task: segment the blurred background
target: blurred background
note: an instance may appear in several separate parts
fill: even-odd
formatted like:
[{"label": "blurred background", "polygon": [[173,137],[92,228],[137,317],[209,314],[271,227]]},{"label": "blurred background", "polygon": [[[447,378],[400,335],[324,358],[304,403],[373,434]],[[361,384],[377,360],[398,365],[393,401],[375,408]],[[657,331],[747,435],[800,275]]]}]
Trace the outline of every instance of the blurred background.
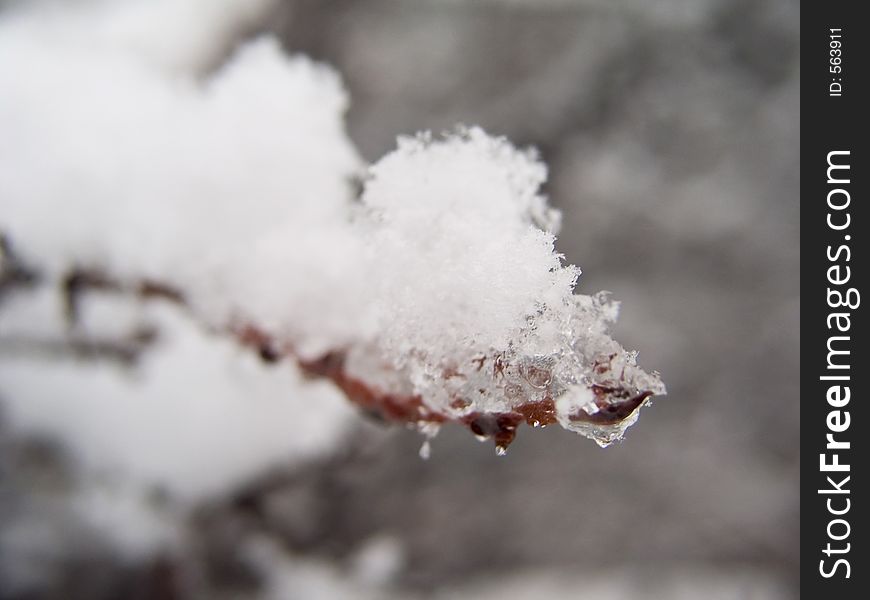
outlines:
[{"label": "blurred background", "polygon": [[[624,306],[613,337],[639,352],[642,366],[661,371],[670,393],[646,410],[623,442],[605,450],[560,428],[522,431],[505,458],[456,427],[442,429],[426,462],[417,456],[422,437],[412,431],[360,420],[340,449],[308,462],[277,467],[198,502],[184,521],[185,549],[119,555],[104,532],[87,527],[63,509],[71,473],[62,445],[18,433],[0,418],[0,578],[25,584],[0,584],[2,598],[789,598],[798,596],[799,267],[799,3],[795,0],[303,0],[278,3],[226,39],[228,49],[254,33],[273,32],[287,49],[334,65],[350,92],[349,135],[368,162],[393,149],[396,135],[476,123],[521,145],[536,146],[551,171],[546,193],[564,215],[557,248],[583,269],[579,292],[610,290]],[[273,556],[268,577],[251,556]]]}]

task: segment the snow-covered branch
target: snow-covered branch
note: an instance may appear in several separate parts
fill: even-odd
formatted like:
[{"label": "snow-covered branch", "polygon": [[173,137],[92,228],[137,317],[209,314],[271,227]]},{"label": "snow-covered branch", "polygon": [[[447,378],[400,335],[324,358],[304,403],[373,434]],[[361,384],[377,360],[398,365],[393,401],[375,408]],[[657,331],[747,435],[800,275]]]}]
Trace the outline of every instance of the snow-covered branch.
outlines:
[{"label": "snow-covered branch", "polygon": [[[266,361],[293,360],[305,373],[330,379],[355,403],[386,418],[412,424],[431,437],[444,422],[460,422],[504,452],[522,422],[539,427],[554,423],[606,445],[620,438],[650,396],[665,393],[660,378],[637,367],[636,356],[608,337],[607,326],[618,314],[607,294],[575,295],[579,268],[566,264],[554,247],[560,217],[540,192],[547,170],[537,156],[472,126],[438,136],[399,137],[397,150],[365,167],[345,132],[343,115],[349,100],[335,71],[302,57],[287,57],[272,38],[261,38],[242,46],[226,64],[208,76],[154,59],[154,54],[113,35],[86,35],[94,20],[56,23],[52,37],[38,36],[36,23],[25,10],[0,25],[0,197],[8,295],[60,289],[69,322],[95,289],[103,296],[174,305],[189,319],[257,351]],[[145,344],[141,336],[131,338],[134,356]]]}]

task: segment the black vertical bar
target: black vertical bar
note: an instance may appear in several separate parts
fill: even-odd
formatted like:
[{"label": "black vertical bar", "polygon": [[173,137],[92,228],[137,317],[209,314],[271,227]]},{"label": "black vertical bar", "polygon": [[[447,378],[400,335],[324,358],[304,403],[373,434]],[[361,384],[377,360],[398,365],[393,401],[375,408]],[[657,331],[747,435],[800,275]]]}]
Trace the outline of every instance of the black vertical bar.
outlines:
[{"label": "black vertical bar", "polygon": [[865,236],[870,236],[867,184],[870,175],[866,140],[870,110],[866,85],[870,23],[860,15],[865,3],[841,0],[806,2],[802,5],[801,38],[801,298],[801,593],[807,598],[866,598],[870,568],[870,537],[866,532],[867,494],[858,491],[870,487],[870,475],[865,467],[868,442],[867,411],[865,404],[866,377],[870,368],[860,351],[868,342],[863,306],[867,268]]}]

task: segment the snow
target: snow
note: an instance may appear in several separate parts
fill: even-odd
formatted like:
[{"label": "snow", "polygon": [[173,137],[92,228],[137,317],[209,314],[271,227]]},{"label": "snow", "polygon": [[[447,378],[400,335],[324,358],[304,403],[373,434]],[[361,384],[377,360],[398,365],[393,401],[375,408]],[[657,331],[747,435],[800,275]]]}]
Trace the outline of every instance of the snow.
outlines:
[{"label": "snow", "polygon": [[[657,376],[641,372],[632,356],[606,335],[607,324],[617,318],[618,306],[603,295],[592,297],[573,294],[580,269],[564,263],[553,247],[560,214],[548,207],[540,189],[546,177],[546,168],[533,152],[517,150],[507,141],[472,126],[436,139],[428,134],[399,139],[398,148],[371,167],[361,198],[368,215],[375,265],[372,281],[377,338],[373,342],[381,355],[410,381],[412,390],[434,411],[458,417],[475,412],[508,412],[525,403],[556,399],[559,424],[607,444],[620,437],[625,427],[592,428],[574,423],[570,417],[578,411],[597,412],[589,386],[613,376],[636,393],[646,390],[661,393],[665,390]],[[370,362],[360,361],[359,375],[372,370]],[[607,370],[594,374],[592,366],[604,364],[607,357]],[[462,409],[452,407],[457,397],[466,401]],[[491,368],[498,356],[505,368]]]},{"label": "snow", "polygon": [[[209,22],[209,15],[253,10],[240,2],[222,2],[201,12],[203,2],[124,2],[120,4],[86,3],[63,12],[58,5],[6,17],[0,24],[0,120],[5,134],[0,139],[0,223],[25,259],[53,278],[76,264],[100,270],[116,278],[149,278],[184,289],[204,320],[222,325],[241,314],[254,315],[271,329],[301,337],[313,354],[321,351],[348,330],[351,315],[340,295],[310,295],[297,278],[327,282],[334,290],[349,278],[352,239],[344,232],[351,195],[350,179],[363,167],[344,130],[343,114],[349,99],[333,70],[301,56],[287,57],[273,38],[263,37],[243,45],[216,73],[170,68],[137,42],[141,38],[162,40],[175,56],[199,52],[177,50],[180,44],[210,37],[200,30],[225,29],[231,25]],[[334,304],[331,314],[349,316],[316,320],[318,312]],[[287,326],[287,313],[297,317]],[[142,22],[132,17],[147,12]]]},{"label": "snow", "polygon": [[[0,230],[22,263],[37,274],[31,285],[4,290],[0,312],[0,403],[4,425],[17,436],[50,438],[62,444],[76,465],[82,489],[71,494],[70,505],[87,524],[106,533],[126,554],[139,555],[174,540],[162,533],[189,505],[228,492],[272,468],[291,469],[336,450],[356,420],[356,412],[329,383],[305,381],[291,363],[271,369],[229,337],[215,333],[242,312],[266,315],[288,310],[316,333],[340,332],[345,324],[339,319],[325,329],[311,317],[329,298],[311,298],[288,273],[340,282],[349,278],[340,253],[348,244],[324,244],[335,230],[344,232],[351,177],[362,165],[343,128],[348,98],[336,72],[305,57],[285,55],[274,38],[258,38],[242,46],[215,72],[209,65],[228,50],[221,45],[270,3],[232,0],[182,2],[125,0],[117,2],[36,2],[4,8],[0,22]],[[84,294],[77,323],[67,322],[61,282],[76,267],[96,272],[122,285],[122,291]],[[189,308],[142,300],[127,292],[145,278],[185,291]],[[140,353],[132,365],[87,349],[104,343]],[[167,495],[179,512],[164,513],[146,500],[156,492]],[[156,342],[141,348],[129,341],[140,332],[157,331]],[[286,239],[292,240],[294,255],[286,256]]]},{"label": "snow", "polygon": [[183,502],[192,502],[229,491],[271,468],[299,464],[332,450],[354,422],[354,411],[335,388],[325,382],[306,382],[291,364],[273,369],[229,339],[206,332],[172,304],[151,301],[142,306],[143,319],[158,328],[157,347],[146,351],[132,367],[105,361],[23,355],[6,356],[0,366],[0,392],[6,421],[19,434],[56,439],[66,446],[89,476],[163,492]]},{"label": "snow", "polygon": [[132,60],[146,62],[167,72],[187,73],[205,68],[223,52],[226,40],[252,26],[274,5],[274,0],[31,0],[4,7],[4,36],[20,36],[16,42],[32,37],[33,45],[61,44],[68,49],[77,48],[127,55]]},{"label": "snow", "polygon": [[418,349],[431,349],[446,359],[453,348],[467,346],[484,349],[506,347],[537,306],[551,298],[568,296],[578,273],[573,267],[563,267],[553,249],[554,233],[535,227],[537,221],[551,230],[557,226],[558,213],[546,207],[538,189],[545,177],[545,166],[530,155],[516,150],[504,139],[490,137],[477,127],[432,142],[427,136],[400,139],[398,149],[377,162],[371,169],[362,198],[374,223],[371,234],[377,260],[375,308],[379,311],[378,328],[384,345],[400,357]]},{"label": "snow", "polygon": [[[432,412],[458,419],[472,413],[511,412],[524,404],[554,401],[559,424],[606,444],[618,438],[634,417],[616,426],[589,426],[571,417],[599,411],[590,386],[617,387],[629,394],[665,392],[660,380],[638,368],[634,357],[606,335],[618,308],[604,298],[574,295],[579,268],[564,263],[554,244],[560,218],[541,192],[547,169],[538,157],[476,127],[399,138],[397,149],[366,170],[344,128],[348,96],[334,70],[302,56],[287,56],[274,38],[260,37],[242,45],[214,72],[204,66],[220,52],[211,34],[237,29],[266,3],[127,1],[117,3],[35,4],[6,15],[0,25],[0,226],[24,261],[39,271],[41,289],[55,285],[73,268],[86,268],[128,286],[149,279],[181,291],[190,313],[149,305],[146,311],[162,332],[179,328],[137,366],[136,376],[108,367],[59,362],[51,368],[20,358],[4,366],[6,401],[23,427],[45,428],[70,440],[80,434],[84,461],[95,465],[109,457],[113,467],[193,495],[217,488],[223,475],[172,457],[189,452],[180,439],[219,455],[212,431],[223,431],[222,444],[232,449],[228,473],[246,473],[263,458],[245,453],[255,434],[269,458],[326,445],[316,419],[331,419],[334,411],[311,411],[311,441],[299,431],[302,406],[331,402],[301,383],[291,367],[277,373],[258,366],[229,340],[203,333],[187,317],[218,333],[249,324],[268,333],[284,350],[309,361],[338,350],[347,353],[347,370],[373,388],[420,396]],[[102,317],[89,317],[85,333],[108,335],[128,319],[117,305]],[[239,401],[244,396],[275,399],[285,405]],[[356,199],[352,180],[362,178],[362,195]],[[252,428],[253,433],[236,433],[233,424]],[[39,291],[39,303],[51,303],[51,296]],[[210,378],[215,369],[229,378]],[[325,422],[327,433],[341,428]]]}]

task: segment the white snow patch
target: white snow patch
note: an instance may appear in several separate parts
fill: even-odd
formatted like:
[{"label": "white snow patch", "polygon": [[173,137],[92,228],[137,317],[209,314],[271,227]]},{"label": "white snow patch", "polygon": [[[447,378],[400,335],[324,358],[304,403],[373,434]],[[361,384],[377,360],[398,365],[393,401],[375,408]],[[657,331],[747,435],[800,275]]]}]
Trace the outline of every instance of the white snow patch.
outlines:
[{"label": "white snow patch", "polygon": [[205,332],[171,304],[151,303],[146,307],[149,318],[160,326],[159,347],[144,352],[140,363],[128,368],[114,363],[51,359],[39,360],[30,355],[6,357],[0,365],[0,396],[6,420],[18,434],[46,435],[63,442],[91,475],[164,491],[182,500],[196,500],[229,490],[272,467],[294,465],[332,450],[353,421],[355,411],[329,383],[305,382],[290,363],[269,367],[230,340]]}]

